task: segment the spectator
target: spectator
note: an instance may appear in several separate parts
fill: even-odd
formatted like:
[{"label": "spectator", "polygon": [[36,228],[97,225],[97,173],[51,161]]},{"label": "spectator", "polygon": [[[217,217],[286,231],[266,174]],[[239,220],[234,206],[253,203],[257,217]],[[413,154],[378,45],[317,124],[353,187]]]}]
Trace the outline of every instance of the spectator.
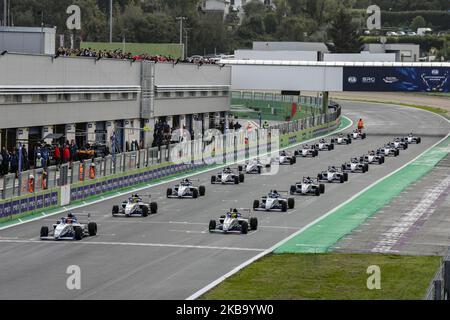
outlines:
[{"label": "spectator", "polygon": [[78,161],[78,148],[74,140],[71,140],[70,149],[70,156],[72,161]]},{"label": "spectator", "polygon": [[17,176],[18,168],[19,161],[17,153],[14,149],[13,151],[10,158],[10,163],[11,173],[16,173]]},{"label": "spectator", "polygon": [[40,152],[38,152],[36,158],[35,163],[35,167],[36,169],[43,168],[44,164],[44,159],[42,157]]},{"label": "spectator", "polygon": [[60,165],[61,163],[61,152],[59,144],[55,147],[54,154],[54,156],[56,164],[56,165]]},{"label": "spectator", "polygon": [[8,173],[9,169],[10,156],[8,152],[5,147],[3,147],[1,153],[2,157],[2,161],[0,164],[0,175],[5,175]]},{"label": "spectator", "polygon": [[68,144],[65,144],[64,148],[63,149],[63,163],[67,163],[70,162],[71,158],[71,154]]},{"label": "spectator", "polygon": [[23,146],[21,150],[22,150],[22,170],[26,171],[30,169],[30,165],[28,155],[27,150],[25,146]]}]

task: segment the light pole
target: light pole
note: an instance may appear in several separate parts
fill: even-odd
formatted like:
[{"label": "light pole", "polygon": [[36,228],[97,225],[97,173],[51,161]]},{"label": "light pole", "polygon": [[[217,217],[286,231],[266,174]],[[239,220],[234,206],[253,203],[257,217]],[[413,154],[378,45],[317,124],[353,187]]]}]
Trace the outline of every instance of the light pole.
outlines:
[{"label": "light pole", "polygon": [[110,0],[110,5],[109,18],[110,22],[109,31],[109,42],[112,43],[112,39],[113,25],[113,0]]},{"label": "light pole", "polygon": [[[183,45],[183,21],[187,20],[187,17],[182,16],[180,17],[176,17],[176,20],[181,22],[180,23],[179,38],[179,44],[182,45]],[[184,48],[183,46],[182,59],[184,59]]]},{"label": "light pole", "polygon": [[7,26],[7,0],[4,0],[3,13],[3,25],[6,26]]}]

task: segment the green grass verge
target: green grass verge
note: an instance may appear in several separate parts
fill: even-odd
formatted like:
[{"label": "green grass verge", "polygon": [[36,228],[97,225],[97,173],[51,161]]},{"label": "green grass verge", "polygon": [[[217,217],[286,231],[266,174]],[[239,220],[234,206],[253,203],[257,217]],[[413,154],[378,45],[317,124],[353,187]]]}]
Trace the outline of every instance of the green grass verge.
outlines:
[{"label": "green grass verge", "polygon": [[[292,300],[313,299],[336,300],[370,300],[374,299],[397,300],[422,299],[426,293],[427,288],[441,261],[441,257],[368,254],[345,254],[331,253],[329,254],[271,254],[250,265],[226,280],[200,298],[202,300]],[[366,285],[368,277],[367,268],[373,265],[379,266],[381,271],[381,290],[369,290]]]}]

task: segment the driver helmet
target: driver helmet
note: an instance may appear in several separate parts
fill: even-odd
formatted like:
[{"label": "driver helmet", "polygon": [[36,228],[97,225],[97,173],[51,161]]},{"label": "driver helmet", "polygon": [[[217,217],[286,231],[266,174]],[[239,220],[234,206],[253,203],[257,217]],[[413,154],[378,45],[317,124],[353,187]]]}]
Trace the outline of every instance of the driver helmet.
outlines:
[{"label": "driver helmet", "polygon": [[69,213],[67,217],[69,218],[73,218],[73,214],[71,213]]}]

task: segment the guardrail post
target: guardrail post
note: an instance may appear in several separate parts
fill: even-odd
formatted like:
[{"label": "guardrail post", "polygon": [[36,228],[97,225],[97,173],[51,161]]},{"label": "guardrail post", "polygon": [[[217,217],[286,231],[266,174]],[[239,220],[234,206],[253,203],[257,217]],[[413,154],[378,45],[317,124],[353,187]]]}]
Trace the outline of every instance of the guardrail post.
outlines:
[{"label": "guardrail post", "polygon": [[447,261],[444,261],[443,269],[444,287],[444,299],[446,300],[450,300],[450,260],[445,260]]},{"label": "guardrail post", "polygon": [[441,280],[435,280],[434,283],[434,300],[442,300],[442,284]]}]

